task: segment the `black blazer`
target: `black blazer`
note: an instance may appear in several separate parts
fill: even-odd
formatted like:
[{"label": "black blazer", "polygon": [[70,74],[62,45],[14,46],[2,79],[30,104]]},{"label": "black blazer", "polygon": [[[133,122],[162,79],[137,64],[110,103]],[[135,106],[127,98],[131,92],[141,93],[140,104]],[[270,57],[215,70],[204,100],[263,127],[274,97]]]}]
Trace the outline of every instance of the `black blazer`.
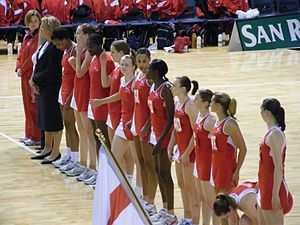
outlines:
[{"label": "black blazer", "polygon": [[[38,56],[37,58],[37,62],[35,66],[33,78],[33,82],[39,87],[40,91],[41,91],[45,88],[52,86],[61,86],[62,68],[61,61],[63,53],[63,52],[58,49],[51,43],[50,42],[42,56],[38,59]],[[39,49],[39,52],[42,48],[42,45]]]}]

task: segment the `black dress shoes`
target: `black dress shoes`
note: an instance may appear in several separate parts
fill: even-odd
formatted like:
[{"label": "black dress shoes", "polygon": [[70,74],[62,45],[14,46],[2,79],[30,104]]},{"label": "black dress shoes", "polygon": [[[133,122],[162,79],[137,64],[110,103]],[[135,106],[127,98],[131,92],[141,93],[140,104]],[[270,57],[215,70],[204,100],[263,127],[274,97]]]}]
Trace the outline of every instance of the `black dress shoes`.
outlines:
[{"label": "black dress shoes", "polygon": [[50,155],[51,153],[51,151],[45,154],[42,154],[34,156],[31,157],[32,160],[41,160]]},{"label": "black dress shoes", "polygon": [[47,159],[42,159],[44,160],[40,163],[43,164],[53,164],[51,163],[59,159],[60,159],[61,155],[60,153],[55,159],[51,160]]}]

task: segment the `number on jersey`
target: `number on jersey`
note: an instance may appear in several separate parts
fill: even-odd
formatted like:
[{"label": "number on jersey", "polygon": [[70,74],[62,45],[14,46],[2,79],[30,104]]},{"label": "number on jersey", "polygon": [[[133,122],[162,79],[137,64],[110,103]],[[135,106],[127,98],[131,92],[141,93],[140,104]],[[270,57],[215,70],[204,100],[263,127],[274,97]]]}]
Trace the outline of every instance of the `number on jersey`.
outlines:
[{"label": "number on jersey", "polygon": [[212,146],[212,150],[217,151],[218,150],[217,147],[216,140],[216,136],[213,135],[210,137]]},{"label": "number on jersey", "polygon": [[174,127],[177,132],[181,132],[182,131],[181,122],[180,124],[180,119],[175,117],[174,120]]},{"label": "number on jersey", "polygon": [[150,100],[148,100],[148,105],[151,113],[153,114],[154,113],[153,102]]},{"label": "number on jersey", "polygon": [[139,95],[139,91],[136,89],[134,89],[134,95],[135,103],[139,103],[138,104],[140,103]]}]

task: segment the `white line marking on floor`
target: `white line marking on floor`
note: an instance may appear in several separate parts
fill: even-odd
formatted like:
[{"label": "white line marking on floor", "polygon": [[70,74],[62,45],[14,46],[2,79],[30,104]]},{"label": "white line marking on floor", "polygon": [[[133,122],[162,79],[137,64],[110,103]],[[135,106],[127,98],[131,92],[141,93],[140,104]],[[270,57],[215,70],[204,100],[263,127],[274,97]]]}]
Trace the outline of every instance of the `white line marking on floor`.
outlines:
[{"label": "white line marking on floor", "polygon": [[15,96],[0,96],[0,99],[11,99],[22,98],[22,96],[21,95],[17,95]]},{"label": "white line marking on floor", "polygon": [[[20,143],[16,140],[9,136],[1,132],[0,131],[0,136],[1,136],[12,142],[25,150],[36,155],[37,155],[36,152],[33,151],[33,150],[26,146]],[[87,186],[91,189],[90,190],[94,191],[94,190],[91,185],[89,185]]]},{"label": "white line marking on floor", "polygon": [[25,150],[36,155],[36,152],[31,149],[30,148],[26,146],[21,143],[20,143],[11,137],[1,132],[0,131],[0,136],[4,137],[5,138],[14,143]]},{"label": "white line marking on floor", "polygon": [[270,82],[254,83],[250,83],[229,85],[207,85],[214,88],[237,88],[252,87],[256,87],[272,85],[291,85],[300,84],[300,81],[287,81],[285,82]]}]

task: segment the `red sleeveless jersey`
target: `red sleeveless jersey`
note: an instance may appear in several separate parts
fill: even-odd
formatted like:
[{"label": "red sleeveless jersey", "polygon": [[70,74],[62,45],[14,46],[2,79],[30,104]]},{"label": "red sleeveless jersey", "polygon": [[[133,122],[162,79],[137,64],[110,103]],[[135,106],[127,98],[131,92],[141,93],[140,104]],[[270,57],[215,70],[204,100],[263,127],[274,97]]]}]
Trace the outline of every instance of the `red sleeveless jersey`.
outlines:
[{"label": "red sleeveless jersey", "polygon": [[233,189],[229,195],[234,199],[237,205],[239,205],[242,199],[248,194],[252,193],[257,194],[258,190],[257,189],[257,182],[251,181],[245,181]]},{"label": "red sleeveless jersey", "polygon": [[[101,76],[101,66],[99,58],[100,57],[94,56],[90,64],[89,70],[90,80],[90,99],[101,99],[109,96],[110,90],[110,88],[104,88],[102,87]],[[106,104],[99,107],[93,108],[93,114],[96,121],[106,121],[107,117],[108,110],[107,108],[107,104]],[[113,71],[114,67],[114,64],[111,58],[112,57],[108,57],[107,66],[107,74],[109,74]]]},{"label": "red sleeveless jersey", "polygon": [[[153,131],[157,141],[158,141],[164,129],[167,124],[167,117],[166,106],[164,100],[161,95],[161,92],[162,88],[169,82],[165,82],[159,86],[155,91],[154,87],[154,83],[152,86],[148,97],[148,104],[150,111],[151,125],[153,129]],[[167,149],[169,142],[172,130],[171,128],[169,134],[165,137],[160,146],[163,149]]]},{"label": "red sleeveless jersey", "polygon": [[[175,140],[179,150],[181,156],[189,145],[191,138],[193,134],[193,130],[190,123],[189,117],[184,110],[185,106],[186,103],[185,103],[181,105],[179,101],[178,100],[175,104],[174,122],[175,136]],[[190,155],[190,162],[194,163],[195,159],[195,154],[194,149],[193,151]]]},{"label": "red sleeveless jersey", "polygon": [[[279,127],[274,127],[270,128],[264,137],[263,141],[260,145],[260,153],[259,170],[258,174],[259,192],[261,208],[265,210],[272,210],[272,194],[274,182],[274,165],[270,147],[266,143],[266,139],[269,134],[276,129],[282,132]],[[286,152],[286,146],[285,142],[281,149],[282,149],[281,155],[282,161],[283,173],[282,182],[280,187],[279,196],[281,204],[284,214],[288,213],[291,209],[293,205],[293,198],[286,185],[284,175],[284,167]],[[282,133],[283,137],[285,135]]]},{"label": "red sleeveless jersey", "polygon": [[65,50],[63,55],[61,63],[62,65],[62,75],[61,94],[63,104],[65,104],[68,97],[72,94],[74,86],[74,80],[76,72],[74,70],[68,61],[68,60],[71,56],[70,54],[74,49],[74,47],[71,47],[73,48],[69,51]]},{"label": "red sleeveless jersey", "polygon": [[147,101],[149,96],[150,86],[145,76],[141,75],[136,78],[133,82],[132,86],[134,94],[134,112],[135,130],[138,135],[143,139],[141,140],[147,141],[148,139],[148,135],[142,137],[141,130],[150,116],[150,110],[149,110]]},{"label": "red sleeveless jersey", "polygon": [[213,154],[212,155],[212,176],[214,184],[217,189],[221,189],[230,190],[238,184],[233,184],[233,175],[235,171],[237,166],[236,155],[236,148],[234,145],[230,136],[224,133],[224,129],[225,123],[229,120],[234,118],[227,117],[213,128],[211,137]]},{"label": "red sleeveless jersey", "polygon": [[[108,106],[108,110],[113,128],[115,130],[117,127],[120,121],[121,113],[121,101],[116,101],[118,102],[109,103]],[[120,70],[119,66],[113,70],[113,71],[111,75],[111,79],[110,96],[115,94],[115,93],[119,92],[120,84],[120,80],[123,75]]]},{"label": "red sleeveless jersey", "polygon": [[209,138],[209,131],[208,131],[204,129],[204,125],[206,120],[209,119],[210,114],[208,114],[202,118],[200,117],[200,113],[199,113],[194,126],[195,149],[196,163],[196,168],[199,180],[209,181],[210,179],[211,172],[212,152],[211,140]]},{"label": "red sleeveless jersey", "polygon": [[122,77],[121,80],[120,90],[121,104],[121,122],[122,122],[125,135],[128,140],[133,140],[133,136],[130,130],[127,125],[132,119],[134,108],[134,95],[132,89],[133,78],[131,81],[130,81],[126,83],[125,81],[125,77]]},{"label": "red sleeveless jersey", "polygon": [[[87,112],[88,108],[89,100],[89,93],[90,83],[89,72],[86,72],[83,77],[79,78],[76,76],[75,75],[74,84],[74,96],[76,103],[78,112]],[[85,52],[83,52],[81,56],[81,61],[83,61],[85,57]]]}]

